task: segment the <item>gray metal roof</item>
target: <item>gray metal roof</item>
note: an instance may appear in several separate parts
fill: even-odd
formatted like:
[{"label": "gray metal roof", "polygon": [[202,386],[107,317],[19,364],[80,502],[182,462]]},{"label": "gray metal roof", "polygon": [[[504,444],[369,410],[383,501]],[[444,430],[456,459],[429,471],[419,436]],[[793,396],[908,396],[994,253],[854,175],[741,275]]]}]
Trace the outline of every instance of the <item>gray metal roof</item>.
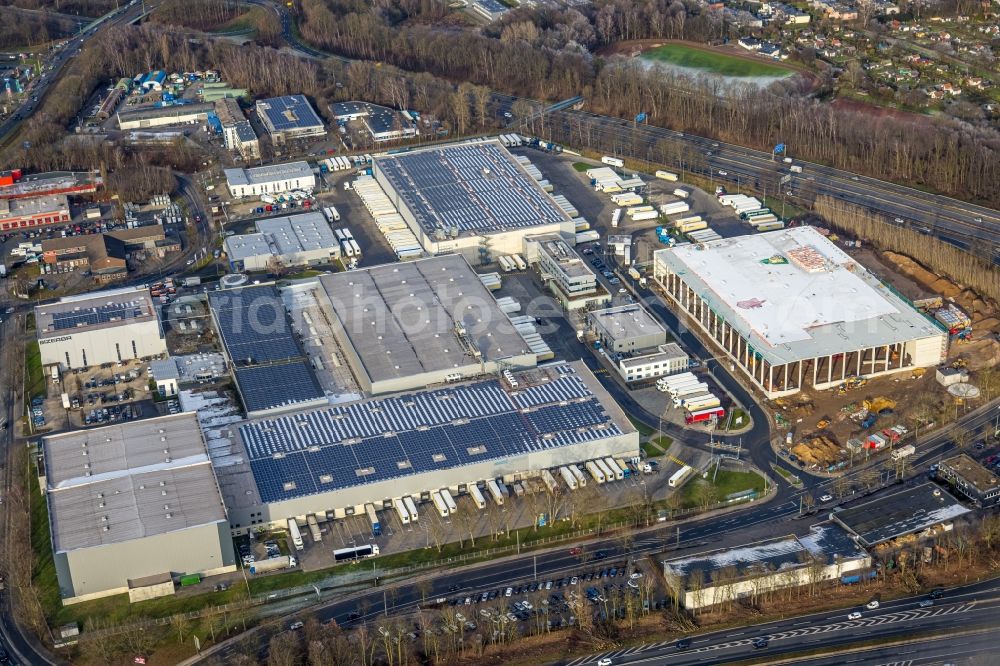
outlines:
[{"label": "gray metal roof", "polygon": [[479,360],[468,354],[456,332],[456,325],[461,325],[486,361],[530,353],[530,348],[499,308],[493,296],[461,255],[446,255],[415,261],[385,265],[322,276],[320,282],[346,335],[372,382],[476,364]]},{"label": "gray metal roof", "polygon": [[715,573],[724,569],[735,570],[738,579],[803,567],[811,557],[819,557],[826,563],[867,557],[867,553],[856,545],[850,537],[840,526],[829,523],[814,525],[808,535],[800,537],[790,535],[749,544],[666,560],[663,564],[666,572],[685,580],[687,589],[694,587],[689,577],[701,575],[703,585],[710,585],[715,579]]},{"label": "gray metal roof", "polygon": [[630,304],[594,311],[588,315],[595,324],[602,329],[608,337],[614,340],[620,340],[657,334],[665,336],[666,332],[663,326],[644,308],[638,304]]},{"label": "gray metal roof", "polygon": [[35,307],[35,320],[39,339],[51,338],[88,330],[118,326],[130,323],[156,320],[156,312],[148,290],[141,287],[128,287],[63,298],[58,302]]},{"label": "gray metal roof", "polygon": [[596,283],[596,276],[572,246],[567,243],[557,234],[545,234],[537,236],[529,237],[538,243],[539,247],[559,268],[569,279],[592,278]]},{"label": "gray metal roof", "polygon": [[173,415],[45,437],[43,441],[47,480],[47,493],[54,550],[59,552],[126,541],[226,520],[226,513],[195,413]]},{"label": "gray metal roof", "polygon": [[655,261],[680,277],[707,305],[749,340],[755,351],[775,366],[851,350],[882,346],[940,335],[945,333],[812,227],[797,227],[773,232],[735,237],[656,251]]},{"label": "gray metal roof", "polygon": [[226,169],[224,171],[228,186],[236,186],[269,183],[283,180],[308,178],[313,176],[312,169],[306,161],[298,161],[289,163],[269,165],[244,169],[240,168]]},{"label": "gray metal roof", "polygon": [[644,366],[651,364],[689,357],[678,344],[671,342],[657,347],[657,351],[651,353],[632,356],[624,359],[620,361],[620,366],[624,368]]},{"label": "gray metal roof", "polygon": [[941,522],[947,522],[970,511],[945,490],[932,483],[926,483],[915,487],[837,512],[833,516],[835,520],[857,535],[863,544],[871,546],[902,536],[920,531]]},{"label": "gray metal roof", "polygon": [[569,219],[565,213],[497,140],[446,146],[375,158],[375,172],[381,182],[388,182],[391,188],[387,193],[394,204],[406,206],[426,233],[433,238],[437,229],[447,236],[456,227],[460,235],[476,235],[564,222]]},{"label": "gray metal roof", "polygon": [[309,212],[295,215],[258,220],[256,226],[258,231],[268,237],[275,246],[280,255],[335,249],[339,248],[339,242],[323,214],[319,212]]}]

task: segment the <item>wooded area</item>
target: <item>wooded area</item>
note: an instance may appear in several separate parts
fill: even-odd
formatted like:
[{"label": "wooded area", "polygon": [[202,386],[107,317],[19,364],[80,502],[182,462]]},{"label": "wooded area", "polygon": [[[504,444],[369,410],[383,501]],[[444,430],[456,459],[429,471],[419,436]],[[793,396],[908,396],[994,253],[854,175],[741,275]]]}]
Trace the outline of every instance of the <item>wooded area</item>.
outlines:
[{"label": "wooded area", "polygon": [[482,33],[439,29],[418,23],[422,6],[390,0],[372,8],[355,0],[302,0],[301,35],[316,46],[348,57],[387,62],[409,71],[423,71],[454,81],[467,81],[513,95],[553,100],[584,94],[590,111],[628,118],[645,111],[650,123],[700,134],[768,151],[777,141],[793,147],[797,157],[908,184],[921,184],[950,195],[1000,205],[1000,191],[994,186],[1000,176],[1000,133],[949,119],[873,117],[850,110],[839,110],[805,95],[810,87],[798,79],[763,90],[750,86],[727,86],[716,80],[693,81],[685,76],[647,69],[643,64],[622,57],[594,58],[586,50],[614,40],[654,37],[702,40],[720,37],[721,27],[679,2],[595,2],[584,14],[576,10],[519,9]]},{"label": "wooded area", "polygon": [[121,0],[2,0],[2,5],[14,6],[29,9],[47,9],[55,12],[90,17],[98,17],[120,6]]},{"label": "wooded area", "polygon": [[76,25],[66,20],[38,15],[29,14],[7,7],[0,7],[0,49],[27,47],[46,43],[73,33],[76,29]]}]

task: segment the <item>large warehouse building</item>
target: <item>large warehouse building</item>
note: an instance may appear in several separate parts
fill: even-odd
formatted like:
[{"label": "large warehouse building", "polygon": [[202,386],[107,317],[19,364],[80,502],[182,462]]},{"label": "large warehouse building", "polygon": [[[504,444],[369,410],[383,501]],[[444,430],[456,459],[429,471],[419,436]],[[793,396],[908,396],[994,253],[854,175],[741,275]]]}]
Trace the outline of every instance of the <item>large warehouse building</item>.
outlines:
[{"label": "large warehouse building", "polygon": [[322,121],[304,95],[293,95],[260,100],[255,104],[258,118],[276,145],[295,139],[324,136],[326,132]]},{"label": "large warehouse building", "polygon": [[654,277],[677,307],[691,318],[769,398],[797,393],[807,382],[819,390],[835,387],[851,376],[875,376],[937,365],[946,357],[948,333],[930,321],[812,227],[799,227],[767,233],[725,239],[657,251],[654,257]]},{"label": "large warehouse building", "polygon": [[327,319],[332,322],[334,335],[345,354],[359,385],[371,395],[424,387],[436,383],[454,381],[496,371],[501,367],[521,368],[535,366],[536,357],[499,307],[494,297],[461,255],[447,255],[416,261],[387,265],[321,276],[320,283],[327,296]]},{"label": "large warehouse building", "polygon": [[263,219],[256,222],[257,233],[232,236],[224,240],[226,255],[233,272],[250,272],[271,270],[275,261],[286,267],[325,264],[340,257],[340,245],[324,215],[318,212],[309,212],[290,216]]},{"label": "large warehouse building", "polygon": [[267,194],[278,194],[298,189],[310,191],[314,189],[316,184],[315,176],[307,161],[296,162],[249,168],[233,168],[224,170],[229,191],[234,198],[257,197]]},{"label": "large warehouse building", "polygon": [[575,225],[567,215],[497,140],[439,147],[374,158],[373,175],[426,251],[432,254],[460,252],[474,264],[523,251],[523,240],[526,235],[552,232],[575,233]]},{"label": "large warehouse building", "polygon": [[234,424],[227,429],[228,449],[220,439],[212,443],[216,466],[234,534],[261,524],[282,525],[289,518],[316,515],[322,520],[361,513],[370,501],[379,509],[391,507],[393,499],[411,495],[418,502],[430,491],[446,487],[462,494],[470,484],[503,477],[536,475],[539,470],[609,456],[638,456],[640,437],[625,415],[583,363],[553,365],[512,373],[502,379],[489,379]]},{"label": "large warehouse building", "polygon": [[60,592],[66,605],[116,594],[133,593],[151,578],[165,582],[184,574],[212,575],[236,570],[235,559],[225,507],[195,413],[186,413],[49,436],[43,439],[44,476],[53,551]]},{"label": "large warehouse building", "polygon": [[206,122],[210,113],[214,113],[214,106],[210,103],[195,103],[193,104],[176,105],[164,107],[146,107],[138,109],[125,109],[118,112],[117,117],[120,130],[140,129],[202,123]]},{"label": "large warehouse building", "polygon": [[164,334],[148,289],[140,287],[130,287],[62,298],[58,302],[36,307],[34,312],[42,365],[58,364],[62,370],[91,367],[105,363],[158,356],[167,352]]}]

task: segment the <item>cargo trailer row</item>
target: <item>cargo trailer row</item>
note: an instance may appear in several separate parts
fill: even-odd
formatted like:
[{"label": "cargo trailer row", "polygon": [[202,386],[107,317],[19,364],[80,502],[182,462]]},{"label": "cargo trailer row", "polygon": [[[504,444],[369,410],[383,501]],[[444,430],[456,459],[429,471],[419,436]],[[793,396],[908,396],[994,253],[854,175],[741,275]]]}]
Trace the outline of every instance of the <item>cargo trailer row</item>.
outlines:
[{"label": "cargo trailer row", "polygon": [[677,232],[683,234],[708,228],[708,223],[699,216],[693,216],[675,222],[674,227]]},{"label": "cargo trailer row", "polygon": [[508,296],[499,298],[496,301],[500,309],[506,314],[510,315],[521,310],[521,305],[513,298]]},{"label": "cargo trailer row", "polygon": [[498,137],[503,146],[510,147],[514,147],[521,146],[523,142],[521,137],[516,134],[503,134]]},{"label": "cargo trailer row", "polygon": [[320,161],[320,166],[326,166],[328,171],[336,172],[351,169],[352,167],[351,161],[345,157],[332,157]]},{"label": "cargo trailer row", "polygon": [[713,230],[711,229],[704,229],[688,232],[688,236],[693,242],[700,243],[705,243],[719,240],[723,237]]},{"label": "cargo trailer row", "polygon": [[641,205],[628,207],[625,211],[628,216],[632,217],[639,213],[656,211],[652,205],[645,204],[647,205]]},{"label": "cargo trailer row", "polygon": [[353,189],[362,201],[366,208],[375,220],[376,225],[400,260],[404,260],[418,258],[423,256],[423,250],[417,238],[412,232],[375,179],[369,176],[363,176],[356,179],[353,183]]},{"label": "cargo trailer row", "polygon": [[571,218],[578,217],[579,213],[573,204],[563,195],[554,195],[553,199],[557,205],[562,210]]},{"label": "cargo trailer row", "polygon": [[500,289],[502,285],[502,280],[500,274],[495,272],[479,274],[480,280],[485,287],[491,291],[495,291]]}]

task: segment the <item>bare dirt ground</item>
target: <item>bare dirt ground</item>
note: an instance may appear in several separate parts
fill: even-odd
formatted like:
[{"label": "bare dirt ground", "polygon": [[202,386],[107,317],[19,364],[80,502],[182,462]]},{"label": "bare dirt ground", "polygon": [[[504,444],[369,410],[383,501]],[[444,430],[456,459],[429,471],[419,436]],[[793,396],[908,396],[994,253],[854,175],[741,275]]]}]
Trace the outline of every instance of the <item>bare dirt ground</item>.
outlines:
[{"label": "bare dirt ground", "polygon": [[861,113],[873,118],[889,117],[921,125],[928,126],[934,121],[931,117],[917,113],[885,107],[849,98],[838,98],[830,103],[833,108]]}]

